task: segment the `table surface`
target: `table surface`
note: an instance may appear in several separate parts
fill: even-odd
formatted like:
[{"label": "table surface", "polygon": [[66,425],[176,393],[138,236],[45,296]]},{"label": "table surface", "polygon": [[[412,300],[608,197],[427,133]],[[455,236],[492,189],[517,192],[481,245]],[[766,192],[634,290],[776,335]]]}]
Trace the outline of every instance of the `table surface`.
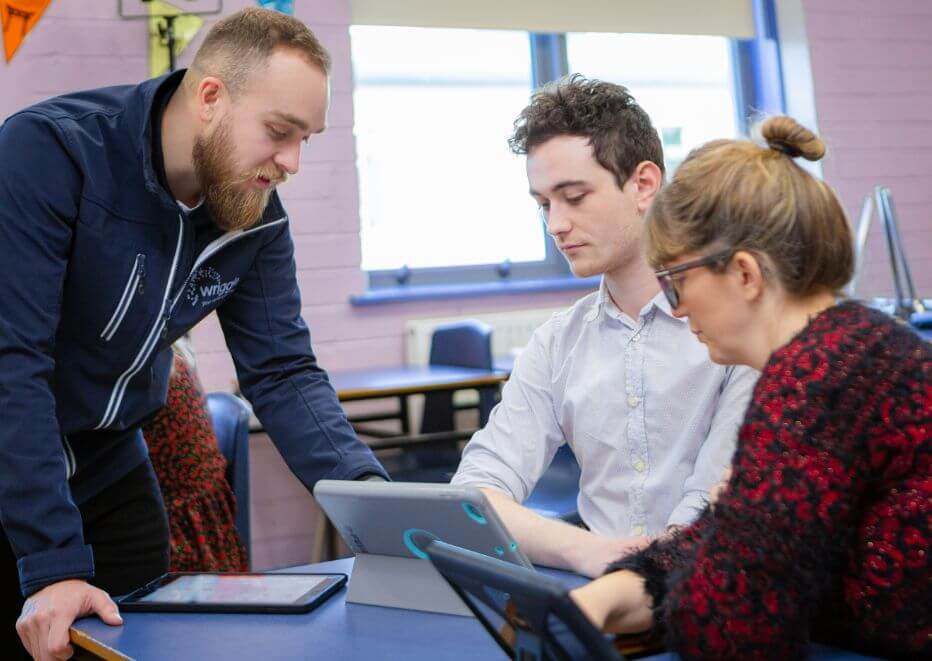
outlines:
[{"label": "table surface", "polygon": [[329,371],[329,378],[341,401],[381,397],[389,397],[420,393],[437,390],[454,390],[498,385],[507,379],[508,371],[442,366],[408,366],[398,367]]},{"label": "table surface", "polygon": [[[476,619],[471,618],[346,603],[344,588],[311,613],[297,615],[180,613],[123,613],[124,626],[112,628],[95,617],[80,619],[73,627],[99,643],[123,654],[111,658],[194,660],[198,659],[260,659],[267,660],[312,658],[331,659],[391,659],[418,660],[507,659],[505,655]],[[352,573],[352,558],[281,570],[285,572]],[[812,658],[821,661],[862,661],[869,657],[814,645]],[[583,583],[583,577],[542,568],[543,573],[556,577],[570,588]],[[666,653],[647,657],[650,661],[676,661],[677,655]]]},{"label": "table surface", "polygon": [[[477,620],[472,618],[345,603],[345,588],[310,613],[297,615],[180,613],[123,613],[124,626],[112,628],[96,618],[85,618],[75,623],[75,627],[97,641],[134,659],[172,659],[176,661],[191,659],[297,659],[310,657],[324,659],[502,659],[507,658]],[[283,570],[290,572],[329,572],[352,573],[352,558]]]}]

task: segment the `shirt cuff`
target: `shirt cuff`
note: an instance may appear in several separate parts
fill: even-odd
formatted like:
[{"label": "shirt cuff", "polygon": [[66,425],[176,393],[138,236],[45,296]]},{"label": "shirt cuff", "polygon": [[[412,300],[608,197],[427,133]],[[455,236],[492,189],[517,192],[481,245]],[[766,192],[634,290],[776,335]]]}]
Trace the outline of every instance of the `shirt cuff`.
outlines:
[{"label": "shirt cuff", "polygon": [[523,499],[519,499],[513,489],[503,481],[499,480],[492,476],[486,475],[481,477],[457,473],[451,480],[450,485],[458,487],[467,487],[479,489],[493,489],[500,492],[514,500],[519,504],[523,502]]},{"label": "shirt cuff", "polygon": [[88,545],[58,549],[30,554],[19,559],[17,563],[22,594],[27,597],[50,584],[69,579],[86,579],[94,576],[94,562],[92,548]]}]

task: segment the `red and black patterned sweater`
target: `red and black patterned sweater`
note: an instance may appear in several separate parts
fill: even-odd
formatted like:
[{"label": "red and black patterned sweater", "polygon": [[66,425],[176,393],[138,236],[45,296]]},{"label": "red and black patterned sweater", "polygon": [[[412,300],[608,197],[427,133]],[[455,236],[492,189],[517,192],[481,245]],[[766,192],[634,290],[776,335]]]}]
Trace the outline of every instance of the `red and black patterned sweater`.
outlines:
[{"label": "red and black patterned sweater", "polygon": [[763,370],[740,432],[730,479],[714,504],[690,527],[614,564],[609,570],[628,569],[643,575],[653,602],[655,626],[664,634],[668,648],[687,659],[794,659],[804,657],[810,639],[885,657],[932,658],[932,409],[932,347],[887,316],[849,301],[824,311],[786,345],[775,352]]}]

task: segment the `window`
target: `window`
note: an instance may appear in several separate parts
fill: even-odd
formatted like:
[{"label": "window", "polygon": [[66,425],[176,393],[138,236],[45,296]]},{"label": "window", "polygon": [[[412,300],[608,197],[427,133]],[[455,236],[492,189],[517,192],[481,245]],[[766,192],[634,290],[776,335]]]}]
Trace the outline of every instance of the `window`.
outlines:
[{"label": "window", "polygon": [[566,263],[538,220],[536,206],[527,193],[524,159],[511,154],[506,143],[514,123],[534,87],[572,71],[626,85],[651,117],[662,137],[668,173],[672,172],[694,146],[715,138],[736,136],[744,130],[745,109],[757,99],[746,87],[759,75],[737,45],[755,44],[724,37],[650,34],[569,33],[537,34],[519,31],[373,26],[352,26],[351,35],[355,82],[354,103],[360,196],[362,259],[372,290],[407,285],[453,285],[528,280],[530,287],[557,278],[573,288]]},{"label": "window", "polygon": [[417,275],[426,269],[476,267],[483,265],[485,279],[499,278],[497,271],[547,261],[547,242],[533,200],[529,197],[523,159],[511,154],[507,144],[513,121],[527,102],[532,86],[528,34],[522,32],[353,26],[351,32],[355,84],[354,101],[359,180],[363,268],[371,273],[384,272],[389,282],[405,267]]},{"label": "window", "polygon": [[567,53],[570,70],[589,76],[625,85],[652,119],[662,138],[668,177],[693,148],[712,139],[738,136],[738,126],[730,39],[723,37],[645,34],[616,34],[570,33],[567,37]]}]

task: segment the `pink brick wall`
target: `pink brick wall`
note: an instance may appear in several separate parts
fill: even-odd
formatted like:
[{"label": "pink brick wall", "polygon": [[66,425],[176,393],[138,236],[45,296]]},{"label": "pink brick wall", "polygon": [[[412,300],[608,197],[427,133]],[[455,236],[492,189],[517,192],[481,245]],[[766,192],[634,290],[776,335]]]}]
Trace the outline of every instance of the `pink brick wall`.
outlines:
[{"label": "pink brick wall", "polygon": [[[915,284],[920,295],[932,298],[932,109],[932,3],[927,0],[804,0],[820,132],[828,143],[829,151],[824,163],[824,178],[837,189],[849,214],[856,223],[864,197],[878,183],[891,189]],[[893,287],[880,226],[874,221],[859,294],[892,296]]]}]

